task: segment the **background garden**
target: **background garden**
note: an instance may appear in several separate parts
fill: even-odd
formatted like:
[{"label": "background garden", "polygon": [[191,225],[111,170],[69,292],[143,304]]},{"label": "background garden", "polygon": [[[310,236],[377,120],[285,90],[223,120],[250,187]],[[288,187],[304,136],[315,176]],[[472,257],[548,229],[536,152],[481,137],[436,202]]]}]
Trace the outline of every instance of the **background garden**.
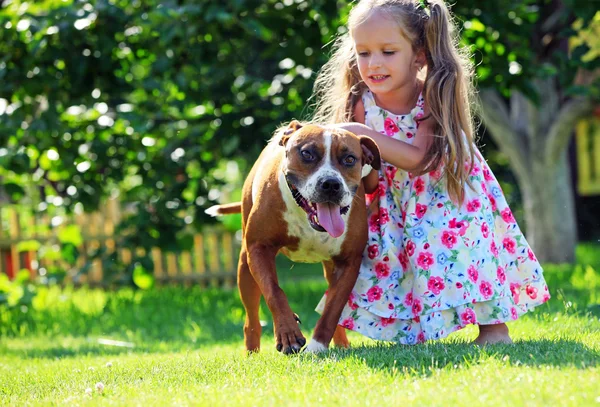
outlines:
[{"label": "background garden", "polygon": [[[470,328],[444,341],[413,348],[382,345],[352,335],[353,348],[318,358],[303,356],[284,358],[273,350],[271,315],[263,306],[263,353],[247,359],[242,352],[243,310],[235,289],[235,268],[239,239],[239,217],[216,222],[203,213],[211,204],[238,199],[243,176],[276,127],[283,122],[311,115],[310,95],[316,72],[327,58],[332,40],[341,32],[351,2],[327,0],[252,1],[54,0],[5,0],[0,2],[0,399],[2,405],[83,403],[150,404],[379,404],[401,400],[428,405],[482,403],[493,405],[592,405],[600,403],[600,218],[600,40],[599,2],[578,0],[457,0],[452,9],[460,23],[462,42],[473,51],[479,92],[479,143],[545,270],[552,295],[550,303],[510,326],[516,346],[471,347],[476,332]],[[320,266],[294,265],[279,258],[280,275],[293,308],[301,315],[305,335],[314,327],[317,315],[313,310],[325,288]]]}]

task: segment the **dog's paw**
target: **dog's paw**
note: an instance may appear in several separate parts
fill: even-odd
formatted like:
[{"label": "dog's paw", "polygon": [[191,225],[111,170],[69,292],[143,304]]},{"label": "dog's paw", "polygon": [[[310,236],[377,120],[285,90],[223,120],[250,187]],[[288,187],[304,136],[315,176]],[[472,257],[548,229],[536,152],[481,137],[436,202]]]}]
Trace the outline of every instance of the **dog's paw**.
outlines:
[{"label": "dog's paw", "polygon": [[303,351],[305,353],[310,353],[317,354],[322,353],[328,351],[328,347],[317,341],[313,339],[314,340],[311,340],[309,344]]}]

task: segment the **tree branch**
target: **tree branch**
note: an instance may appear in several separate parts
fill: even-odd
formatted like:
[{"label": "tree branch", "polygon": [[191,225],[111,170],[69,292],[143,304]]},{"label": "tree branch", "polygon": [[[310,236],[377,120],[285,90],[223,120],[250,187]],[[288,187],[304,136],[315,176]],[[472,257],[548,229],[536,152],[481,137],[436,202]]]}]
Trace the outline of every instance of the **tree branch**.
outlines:
[{"label": "tree branch", "polygon": [[528,172],[527,165],[528,160],[526,159],[529,146],[526,138],[522,137],[512,126],[508,108],[500,96],[498,92],[492,89],[482,89],[480,92],[480,104],[479,115],[494,140],[505,154],[507,155],[517,176],[521,177],[525,177]]},{"label": "tree branch", "polygon": [[557,117],[553,121],[548,132],[547,137],[545,153],[546,162],[549,163],[555,162],[559,159],[560,155],[567,147],[570,139],[573,134],[577,122],[583,118],[592,114],[594,105],[590,97],[579,97],[570,100],[564,104],[558,113]]}]

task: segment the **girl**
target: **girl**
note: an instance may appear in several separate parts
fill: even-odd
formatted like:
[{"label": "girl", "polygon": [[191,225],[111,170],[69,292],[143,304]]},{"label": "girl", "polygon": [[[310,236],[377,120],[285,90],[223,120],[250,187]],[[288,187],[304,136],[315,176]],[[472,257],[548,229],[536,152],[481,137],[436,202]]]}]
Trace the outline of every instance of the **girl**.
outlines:
[{"label": "girl", "polygon": [[[318,100],[314,122],[334,123],[357,134],[366,134],[378,142],[384,162],[379,172],[372,171],[365,179],[367,199],[370,208],[368,245],[365,250],[358,280],[340,319],[340,325],[375,339],[411,344],[442,338],[469,324],[479,324],[478,344],[512,343],[506,323],[550,299],[539,264],[515,221],[497,181],[474,145],[472,117],[470,107],[472,89],[470,60],[458,48],[456,34],[450,14],[442,0],[363,0],[349,13],[348,32],[336,42],[334,54],[315,81],[315,95]],[[316,309],[323,310],[325,296]]]}]

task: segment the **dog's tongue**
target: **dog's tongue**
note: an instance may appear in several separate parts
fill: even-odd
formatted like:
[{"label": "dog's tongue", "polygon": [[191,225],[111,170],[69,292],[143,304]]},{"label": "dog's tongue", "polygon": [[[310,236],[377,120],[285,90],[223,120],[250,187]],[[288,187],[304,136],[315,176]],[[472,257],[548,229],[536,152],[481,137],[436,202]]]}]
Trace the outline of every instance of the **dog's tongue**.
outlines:
[{"label": "dog's tongue", "polygon": [[319,223],[332,237],[336,238],[342,235],[344,231],[345,226],[344,221],[341,216],[341,209],[338,205],[334,205],[330,203],[317,203],[317,214]]}]

